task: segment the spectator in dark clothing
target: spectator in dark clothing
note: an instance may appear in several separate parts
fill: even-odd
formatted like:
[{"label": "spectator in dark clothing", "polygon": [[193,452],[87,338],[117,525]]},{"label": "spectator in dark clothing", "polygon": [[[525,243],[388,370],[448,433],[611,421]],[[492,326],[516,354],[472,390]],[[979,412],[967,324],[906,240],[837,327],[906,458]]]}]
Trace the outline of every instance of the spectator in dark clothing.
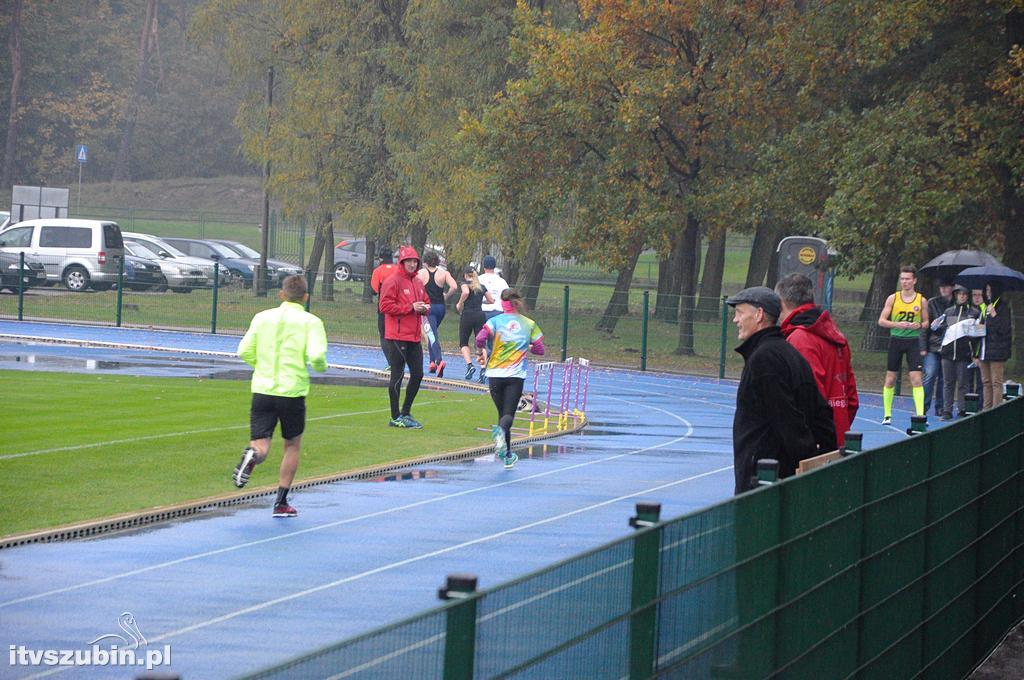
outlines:
[{"label": "spectator in dark clothing", "polygon": [[828,311],[814,305],[813,282],[803,274],[793,273],[780,280],[775,289],[780,298],[782,309],[781,329],[788,342],[795,347],[809,364],[820,393],[832,410],[835,429],[837,448],[845,444],[845,433],[849,430],[858,410],[859,402],[854,372],[851,363],[851,353],[847,340],[833,321]]},{"label": "spectator in dark clothing", "polygon": [[986,334],[981,340],[978,357],[983,387],[985,410],[1003,403],[1004,364],[1010,359],[1012,346],[1012,309],[1008,300],[1002,300],[1003,290],[999,282],[989,282],[984,289],[984,301],[981,307],[981,315],[979,321],[986,326]]},{"label": "spectator in dark clothing", "polygon": [[939,319],[932,323],[932,328],[943,332],[942,351],[942,358],[944,385],[944,408],[941,420],[948,420],[952,419],[953,403],[955,398],[958,416],[964,416],[965,396],[967,392],[967,369],[974,359],[974,350],[971,329],[979,318],[980,311],[971,305],[969,299],[970,291],[964,286],[958,285],[953,288],[953,305],[947,308]]},{"label": "spectator in dark clothing", "polygon": [[793,475],[800,461],[835,449],[835,432],[832,411],[820,393],[809,365],[796,349],[785,340],[777,323],[782,310],[778,295],[770,289],[761,286],[744,289],[726,301],[734,310],[734,320],[741,345],[735,349],[744,357],[745,362],[737,392],[733,431],[735,490],[738,494],[756,487],[754,479],[757,461],[761,459],[776,459],[779,463],[779,475],[784,478]]},{"label": "spectator in dark clothing", "polygon": [[[935,408],[934,415],[941,415],[943,411],[943,382],[941,358],[942,331],[933,331],[929,328],[926,332],[927,353],[924,358],[924,378],[923,382],[925,402],[924,410],[927,415],[934,398]],[[944,280],[939,282],[939,295],[928,300],[928,319],[938,319],[952,303],[952,283]]]}]

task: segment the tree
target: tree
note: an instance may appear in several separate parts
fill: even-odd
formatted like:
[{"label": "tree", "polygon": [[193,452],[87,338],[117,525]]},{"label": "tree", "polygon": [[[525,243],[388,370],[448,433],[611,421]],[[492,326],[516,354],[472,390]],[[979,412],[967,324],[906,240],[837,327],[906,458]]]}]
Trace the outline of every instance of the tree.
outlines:
[{"label": "tree", "polygon": [[8,124],[5,142],[5,151],[3,163],[0,172],[0,191],[6,192],[11,186],[13,162],[17,140],[17,130],[19,97],[22,73],[21,54],[21,16],[22,0],[14,0],[11,10],[9,49],[11,69],[11,81],[9,91],[8,118]]},{"label": "tree", "polygon": [[148,76],[149,63],[158,43],[157,0],[147,0],[141,35],[136,79],[123,124],[123,130],[120,147],[114,167],[113,182],[129,178],[129,155],[131,151],[134,131],[138,117],[144,90]]}]

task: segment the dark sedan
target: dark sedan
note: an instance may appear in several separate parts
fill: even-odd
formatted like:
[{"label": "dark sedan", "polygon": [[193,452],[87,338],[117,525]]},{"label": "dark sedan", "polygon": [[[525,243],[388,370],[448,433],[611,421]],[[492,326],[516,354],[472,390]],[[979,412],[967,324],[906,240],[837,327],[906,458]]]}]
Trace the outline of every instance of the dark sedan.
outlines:
[{"label": "dark sedan", "polygon": [[23,271],[19,263],[20,259],[19,254],[0,252],[0,289],[6,288],[16,292],[19,284],[19,272],[22,272],[22,282],[24,287],[41,286],[46,282],[46,276],[45,269],[42,263],[26,260]]},{"label": "dark sedan", "polygon": [[160,263],[125,253],[125,261],[124,282],[126,288],[135,291],[143,291],[151,289],[163,289],[167,284],[167,280],[163,274]]},{"label": "dark sedan", "polygon": [[[303,268],[288,262],[274,259],[268,259],[267,264],[271,282],[279,285],[288,276],[303,273]],[[207,241],[228,247],[240,256],[256,263],[260,261],[260,253],[254,249],[240,242],[221,239],[210,239]]]}]

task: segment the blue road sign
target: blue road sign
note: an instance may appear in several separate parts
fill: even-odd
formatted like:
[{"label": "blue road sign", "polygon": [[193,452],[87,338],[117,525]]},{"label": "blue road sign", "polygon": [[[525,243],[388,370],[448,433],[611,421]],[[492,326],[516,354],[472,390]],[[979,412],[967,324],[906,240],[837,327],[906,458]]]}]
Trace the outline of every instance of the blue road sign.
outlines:
[{"label": "blue road sign", "polygon": [[76,157],[79,163],[84,164],[87,162],[87,158],[88,152],[87,146],[83,144],[79,144],[77,147]]}]

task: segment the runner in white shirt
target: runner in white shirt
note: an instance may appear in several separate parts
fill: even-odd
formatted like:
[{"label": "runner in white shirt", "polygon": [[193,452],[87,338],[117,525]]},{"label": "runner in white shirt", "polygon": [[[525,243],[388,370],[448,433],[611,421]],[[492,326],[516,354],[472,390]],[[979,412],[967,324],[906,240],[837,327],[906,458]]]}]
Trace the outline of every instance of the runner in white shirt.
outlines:
[{"label": "runner in white shirt", "polygon": [[[496,257],[487,254],[482,261],[483,273],[479,275],[479,281],[491,295],[494,302],[481,304],[481,308],[485,316],[485,321],[503,313],[501,302],[501,293],[510,287],[507,281],[494,271],[496,267]],[[486,372],[485,367],[481,367],[479,378],[481,384],[486,383]],[[491,337],[488,341],[487,351],[489,356],[493,347],[493,341]]]}]

